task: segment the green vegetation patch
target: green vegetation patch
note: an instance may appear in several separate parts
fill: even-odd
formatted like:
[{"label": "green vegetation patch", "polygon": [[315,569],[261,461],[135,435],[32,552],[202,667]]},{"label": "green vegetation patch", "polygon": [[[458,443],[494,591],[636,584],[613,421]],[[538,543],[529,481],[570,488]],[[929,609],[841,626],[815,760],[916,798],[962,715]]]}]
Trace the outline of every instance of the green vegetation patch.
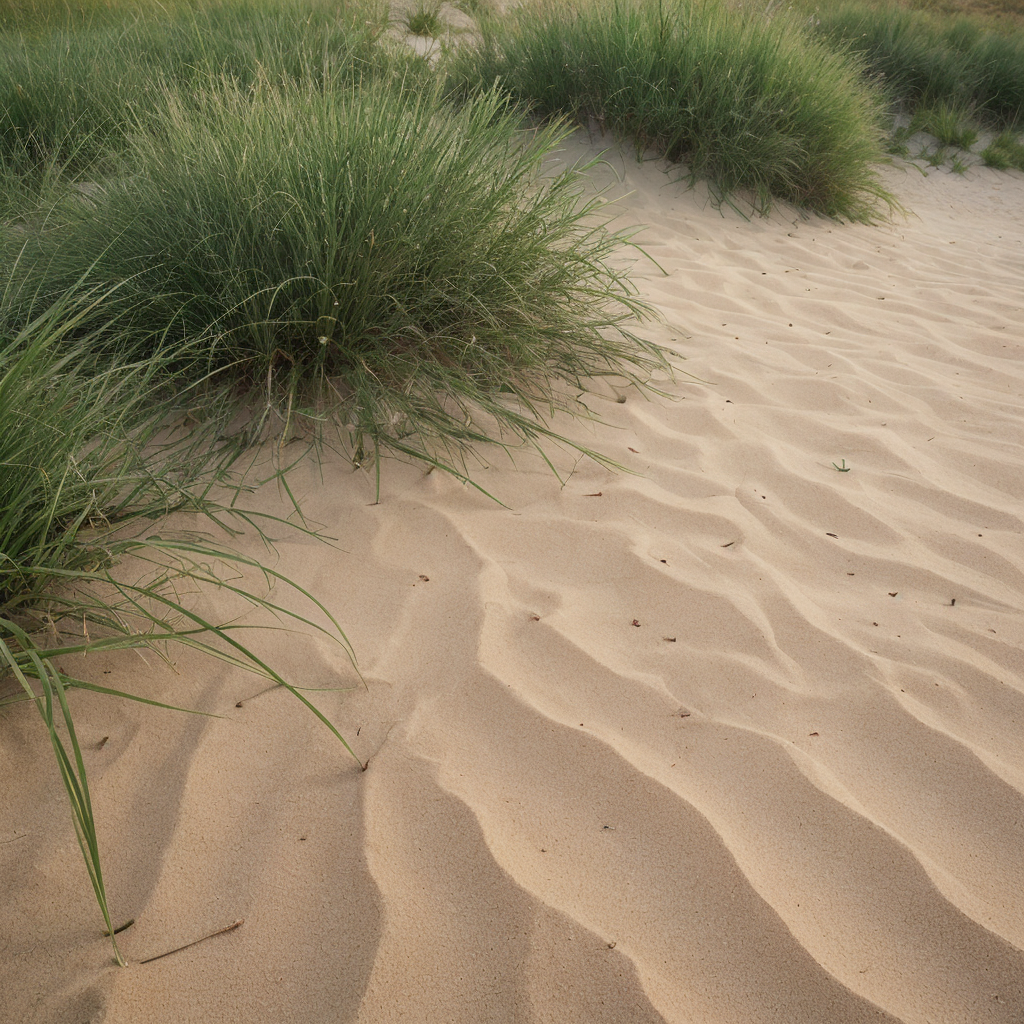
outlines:
[{"label": "green vegetation patch", "polygon": [[972,122],[969,112],[953,107],[946,103],[940,103],[933,106],[921,107],[915,113],[907,129],[911,134],[920,131],[925,132],[935,137],[941,146],[954,147],[964,150],[970,150],[978,140],[978,131]]},{"label": "green vegetation patch", "polygon": [[[231,470],[244,446],[260,436],[272,403],[292,425],[301,412],[339,426],[357,462],[388,449],[426,459],[465,478],[464,454],[476,442],[537,445],[559,438],[549,420],[558,409],[589,416],[580,398],[605,373],[641,385],[665,357],[629,330],[644,313],[618,254],[627,236],[606,231],[582,169],[547,177],[543,163],[568,130],[558,121],[540,131],[524,130],[523,113],[494,90],[455,106],[444,99],[425,60],[383,44],[387,18],[361,7],[280,2],[254,7],[236,2],[144,12],[141,3],[79,4],[64,17],[43,0],[28,0],[0,40],[0,243],[10,276],[0,298],[0,678],[40,712],[71,804],[76,830],[108,931],[112,933],[84,759],[74,730],[72,689],[113,692],[68,674],[68,658],[90,651],[182,643],[286,685],[343,741],[310,701],[242,643],[237,613],[254,606],[348,644],[326,607],[305,592],[308,614],[275,605],[255,584],[289,585],[286,579],[212,540],[153,533],[151,522],[177,510],[197,513],[230,540],[238,525],[261,522],[240,510]],[[227,625],[204,620],[175,595],[212,587],[239,604]],[[246,434],[232,434],[225,426],[244,400],[255,397]]]},{"label": "green vegetation patch", "polygon": [[417,8],[408,14],[405,23],[411,34],[432,38],[440,36],[444,31],[445,23],[440,14],[441,4],[428,5],[422,4]]},{"label": "green vegetation patch", "polygon": [[1019,134],[1006,130],[995,137],[989,145],[982,151],[981,156],[986,165],[1001,170],[1013,168],[1024,171],[1024,141]]},{"label": "green vegetation patch", "polygon": [[685,0],[592,0],[578,5],[539,3],[525,5],[488,30],[484,42],[473,54],[460,56],[451,72],[456,81],[470,84],[500,82],[513,96],[545,116],[566,115],[584,124],[590,119],[635,142],[638,155],[651,148],[673,161],[685,162],[692,177],[708,179],[723,197],[742,192],[758,210],[765,211],[779,198],[834,217],[871,221],[894,204],[871,165],[881,154],[883,104],[862,79],[860,64],[813,41],[792,21],[739,13],[714,2],[698,3]]},{"label": "green vegetation patch", "polygon": [[288,394],[332,407],[358,452],[382,447],[427,458],[435,445],[450,450],[509,432],[515,442],[551,435],[540,420],[559,408],[582,410],[575,400],[589,376],[617,373],[639,382],[662,357],[630,332],[628,324],[645,310],[612,255],[624,240],[591,219],[597,204],[581,201],[585,179],[575,170],[541,180],[541,163],[565,134],[559,124],[535,133],[521,132],[521,114],[496,92],[480,94],[456,110],[435,91],[411,90],[400,81],[350,88],[266,82],[252,90],[223,80],[196,98],[167,91],[161,131],[132,138],[120,172],[84,196],[74,190],[29,220],[33,226],[8,238],[8,252],[20,251],[19,270],[43,297],[61,295],[81,277],[118,291],[109,302],[124,304],[115,346],[135,358],[145,356],[154,331],[203,341],[209,368],[226,368],[253,385],[278,379]]},{"label": "green vegetation patch", "polygon": [[54,165],[76,174],[109,174],[109,156],[122,150],[128,136],[159,130],[168,89],[184,96],[201,96],[215,79],[228,79],[243,89],[258,81],[305,83],[313,88],[357,83],[380,77],[411,77],[424,72],[423,63],[407,50],[388,49],[379,44],[388,19],[358,5],[339,10],[320,0],[272,0],[258,5],[231,0],[126,20],[111,15],[82,25],[60,26],[39,36],[0,35],[0,155],[6,168],[27,176]]},{"label": "green vegetation patch", "polygon": [[941,18],[895,6],[884,8],[857,3],[820,8],[810,20],[814,30],[824,38],[859,55],[893,102],[901,102],[911,107],[945,104],[956,109],[970,109],[976,118],[1001,126],[1013,126],[1024,116],[1024,30],[1004,32],[990,31],[977,21],[967,18]]}]

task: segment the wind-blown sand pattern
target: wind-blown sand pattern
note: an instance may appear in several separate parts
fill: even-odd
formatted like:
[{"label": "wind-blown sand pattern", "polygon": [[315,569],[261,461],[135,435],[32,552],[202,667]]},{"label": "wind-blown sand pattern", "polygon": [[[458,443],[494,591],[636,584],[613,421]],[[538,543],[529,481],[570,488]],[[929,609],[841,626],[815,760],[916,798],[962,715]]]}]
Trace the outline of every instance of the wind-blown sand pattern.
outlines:
[{"label": "wind-blown sand pattern", "polygon": [[[305,512],[337,545],[282,531],[273,565],[322,598],[356,645],[365,689],[339,648],[283,632],[248,638],[296,683],[348,689],[312,695],[369,764],[365,773],[293,697],[260,684],[223,666],[179,656],[175,675],[153,659],[90,663],[101,681],[225,717],[198,718],[77,694],[115,922],[136,918],[121,938],[129,969],[111,965],[47,741],[30,708],[18,707],[3,722],[0,1018],[13,1021],[234,1022],[704,1024],[1021,1023],[1024,1013],[1024,177],[976,168],[966,177],[893,168],[884,173],[914,217],[880,227],[845,226],[785,210],[750,222],[671,181],[658,166],[609,157],[625,179],[619,224],[647,224],[638,239],[665,272],[641,260],[634,275],[666,321],[645,330],[686,359],[663,401],[627,390],[592,405],[604,423],[556,425],[625,465],[635,476],[562,457],[563,487],[536,457],[494,458],[473,476],[507,508],[439,473],[389,462],[376,506],[372,479],[334,458],[291,475]],[[240,920],[244,926],[147,965],[139,962]],[[598,152],[586,139],[571,142],[565,159]],[[281,495],[266,493],[264,507],[287,515]],[[597,184],[616,180],[611,165],[593,171]]]}]

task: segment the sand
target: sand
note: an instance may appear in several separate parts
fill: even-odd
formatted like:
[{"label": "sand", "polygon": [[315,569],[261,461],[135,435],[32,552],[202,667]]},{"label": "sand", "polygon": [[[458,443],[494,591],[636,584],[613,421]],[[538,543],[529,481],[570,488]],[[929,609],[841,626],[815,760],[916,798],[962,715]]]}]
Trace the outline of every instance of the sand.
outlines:
[{"label": "sand", "polygon": [[[21,1022],[290,1022],[800,1024],[899,1021],[921,1024],[1021,1024],[1024,1010],[1024,175],[974,168],[965,176],[893,166],[883,173],[914,216],[872,228],[803,217],[787,208],[749,220],[672,181],[660,167],[610,155],[594,181],[617,186],[619,226],[644,225],[635,279],[664,320],[644,329],[679,355],[681,374],[660,399],[626,389],[590,403],[603,424],[560,422],[558,428],[622,463],[622,473],[562,454],[563,486],[537,457],[485,453],[473,477],[506,507],[440,473],[388,461],[376,505],[373,477],[332,456],[294,471],[291,486],[334,545],[283,530],[269,563],[318,595],[343,625],[358,654],[363,686],[338,645],[292,633],[255,633],[249,639],[296,683],[343,689],[311,694],[353,745],[366,772],[292,696],[220,664],[177,654],[175,672],[150,656],[91,661],[93,679],[222,716],[207,719],[76,694],[76,712],[94,790],[108,890],[129,968],[113,967],[50,751],[31,709],[10,710],[0,729],[0,1019]],[[241,927],[149,964],[139,962],[243,919]],[[285,497],[269,487],[253,501],[286,515]],[[603,147],[582,135],[563,156],[570,161]]]}]

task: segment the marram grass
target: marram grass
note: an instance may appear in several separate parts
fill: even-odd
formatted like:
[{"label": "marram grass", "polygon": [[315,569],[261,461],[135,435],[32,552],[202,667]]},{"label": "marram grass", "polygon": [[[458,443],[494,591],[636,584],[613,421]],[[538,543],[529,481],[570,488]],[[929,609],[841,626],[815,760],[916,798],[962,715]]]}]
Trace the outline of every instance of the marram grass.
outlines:
[{"label": "marram grass", "polygon": [[1016,126],[1024,117],[1024,28],[998,32],[971,18],[941,18],[893,4],[881,7],[856,2],[820,7],[809,22],[816,35],[859,56],[891,101],[911,108],[941,105],[970,110],[977,121],[1000,128]]},{"label": "marram grass", "polygon": [[875,220],[897,206],[872,165],[882,157],[883,99],[863,81],[860,63],[813,40],[793,21],[734,10],[712,0],[583,0],[575,5],[542,0],[517,7],[505,20],[489,22],[481,45],[455,56],[449,73],[454,86],[466,91],[496,83],[544,117],[566,116],[633,140],[639,157],[649,150],[685,164],[691,177],[706,179],[722,198],[742,196],[761,212],[780,199],[829,216],[862,221]]},{"label": "marram grass", "polygon": [[402,80],[339,88],[264,81],[249,89],[220,79],[197,98],[166,90],[161,132],[136,135],[124,159],[124,168],[83,199],[76,194],[37,214],[38,229],[18,237],[21,269],[44,295],[59,295],[83,276],[103,287],[118,287],[112,302],[125,305],[116,340],[138,359],[146,355],[154,330],[201,341],[206,362],[262,388],[271,380],[296,400],[330,409],[357,453],[390,450],[430,459],[456,472],[460,453],[475,442],[534,443],[554,436],[545,422],[558,409],[583,412],[576,399],[594,376],[613,375],[640,383],[663,359],[658,349],[634,337],[629,325],[646,311],[614,255],[626,239],[593,219],[598,203],[584,200],[585,179],[577,170],[543,178],[540,170],[567,130],[557,122],[537,132],[521,131],[521,113],[493,89],[453,108],[436,89],[413,91]]},{"label": "marram grass", "polygon": [[223,76],[245,90],[258,79],[304,82],[312,88],[367,81],[374,77],[413,76],[426,66],[409,52],[379,45],[388,22],[383,13],[365,2],[338,7],[320,0],[266,0],[256,5],[239,0],[226,0],[159,11],[154,0],[145,16],[125,17],[124,5],[113,4],[108,16],[70,25],[60,24],[36,35],[0,34],[0,156],[7,167],[26,173],[54,162],[74,173],[103,176],[111,170],[109,155],[122,152],[130,135],[159,129],[167,89],[185,97],[203,94],[212,76]]}]

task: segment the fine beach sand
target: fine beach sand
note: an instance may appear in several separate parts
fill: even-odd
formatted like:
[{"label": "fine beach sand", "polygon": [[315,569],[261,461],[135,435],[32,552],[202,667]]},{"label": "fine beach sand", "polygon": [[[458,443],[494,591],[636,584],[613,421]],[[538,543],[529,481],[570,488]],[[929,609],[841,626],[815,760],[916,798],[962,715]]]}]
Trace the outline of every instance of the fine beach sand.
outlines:
[{"label": "fine beach sand", "polygon": [[[562,454],[563,487],[538,457],[487,452],[472,476],[507,508],[439,472],[386,461],[381,486],[334,455],[290,475],[305,513],[335,544],[284,531],[267,562],[319,596],[341,623],[357,652],[364,688],[338,646],[290,633],[254,633],[247,638],[296,684],[345,690],[311,694],[370,767],[365,772],[291,695],[250,676],[178,653],[176,674],[152,657],[89,662],[94,680],[224,717],[202,718],[76,693],[76,721],[87,758],[114,921],[136,920],[120,937],[129,968],[113,967],[48,742],[33,710],[21,705],[6,714],[0,734],[0,1020],[140,1024],[237,1022],[704,1024],[980,1024],[1024,1021],[1024,175],[974,168],[965,176],[893,166],[883,174],[913,216],[874,228],[803,218],[789,208],[749,221],[646,165],[612,155],[591,176],[628,194],[615,207],[662,270],[639,259],[633,275],[665,321],[643,329],[683,358],[665,399],[613,391],[591,405],[603,424],[555,424],[632,471],[618,474]],[[239,928],[147,965],[139,962],[242,920]],[[566,147],[567,161],[600,152],[603,140],[579,136]],[[285,497],[268,487],[253,502],[286,516]]]}]

